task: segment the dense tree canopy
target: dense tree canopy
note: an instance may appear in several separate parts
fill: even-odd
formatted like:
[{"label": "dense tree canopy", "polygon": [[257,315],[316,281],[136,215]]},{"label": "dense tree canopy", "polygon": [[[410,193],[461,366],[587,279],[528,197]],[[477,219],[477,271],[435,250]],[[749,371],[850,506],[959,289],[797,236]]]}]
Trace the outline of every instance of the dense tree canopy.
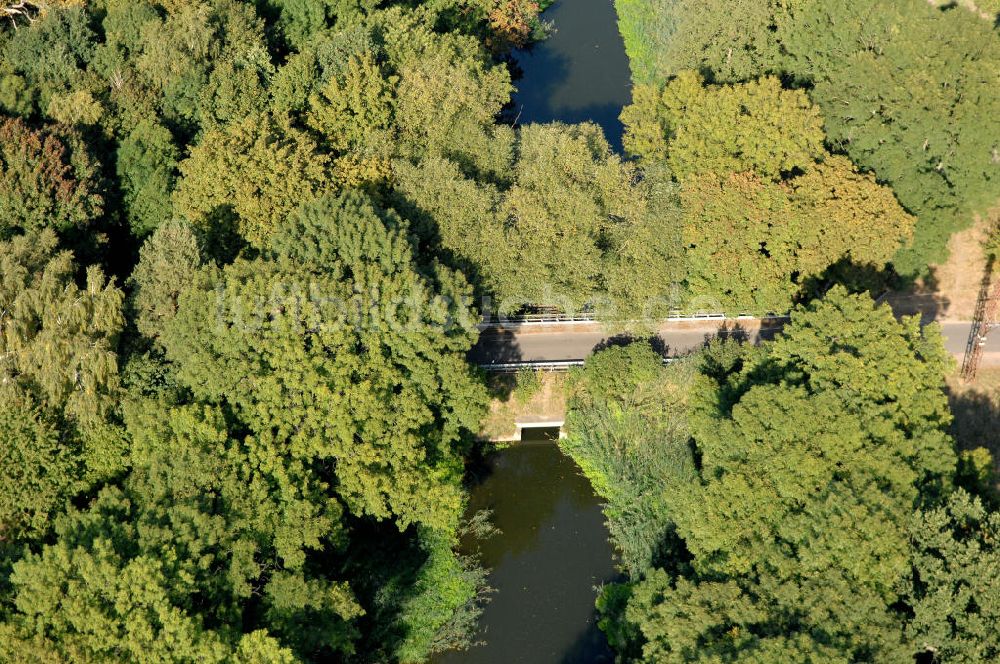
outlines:
[{"label": "dense tree canopy", "polygon": [[[453,4],[377,10],[368,2],[101,2],[24,4],[14,23],[0,28],[0,174],[0,351],[3,478],[0,502],[4,574],[0,650],[18,659],[177,661],[421,660],[431,651],[468,645],[486,576],[473,559],[457,556],[464,456],[483,411],[485,392],[463,357],[475,338],[464,277],[429,253],[417,253],[421,232],[390,209],[394,163],[452,159],[469,176],[501,181],[507,167],[514,131],[493,124],[510,91],[509,76],[480,41],[499,51],[525,24],[537,28],[537,7],[484,3],[466,15]],[[127,298],[99,268],[78,265],[66,249],[83,247],[129,288]],[[354,553],[380,542],[387,549],[360,561]],[[361,186],[381,205],[358,193],[336,193]]]},{"label": "dense tree canopy", "polygon": [[80,136],[68,128],[54,127],[49,130],[33,130],[17,118],[0,119],[0,239],[15,232],[36,231],[47,227],[62,232],[86,226],[101,214],[103,204],[98,169]]},{"label": "dense tree canopy", "polygon": [[603,351],[570,378],[565,447],[604,498],[610,531],[630,583],[611,585],[601,596],[602,624],[622,658],[652,661],[984,661],[998,657],[997,525],[983,450],[955,459],[941,379],[947,360],[935,333],[847,291],[892,268],[916,274],[965,214],[996,196],[997,46],[985,3],[944,10],[922,0],[618,1],[636,85],[624,118],[628,156],[617,155],[594,123],[519,126],[505,115],[513,89],[510,50],[546,36],[535,0],[0,0],[0,659],[6,661],[413,662],[471,643],[487,592],[487,572],[460,545],[484,520],[466,515],[467,464],[490,448],[475,437],[488,410],[483,376],[468,363],[481,305],[509,314],[526,305],[588,308],[619,325],[649,324],[675,309],[780,314],[799,304],[783,336],[761,348],[723,343],[669,366],[644,343]]},{"label": "dense tree canopy", "polygon": [[878,184],[872,175],[860,173],[847,158],[830,154],[824,147],[821,114],[802,91],[784,90],[778,80],[770,77],[744,84],[706,87],[698,74],[683,71],[661,90],[649,85],[636,86],[634,103],[623,111],[626,148],[640,157],[648,170],[665,167],[680,184],[683,246],[685,250],[688,306],[694,309],[758,314],[787,311],[794,301],[810,293],[812,281],[829,278],[830,267],[844,263],[877,273],[912,236],[914,219],[902,209],[889,189]]},{"label": "dense tree canopy", "polygon": [[419,211],[437,222],[436,233],[443,249],[458,256],[497,298],[501,311],[512,312],[527,303],[555,304],[572,310],[595,302],[607,315],[642,314],[644,306],[659,307],[644,314],[664,313],[670,303],[671,285],[680,282],[682,264],[678,246],[679,222],[676,189],[660,175],[650,171],[642,178],[633,166],[612,153],[596,125],[524,127],[518,134],[509,186],[503,187],[463,178],[458,165],[440,160],[426,160],[418,166],[399,166],[400,188]]},{"label": "dense tree canopy", "polygon": [[97,478],[121,468],[120,445],[108,419],[119,395],[116,344],[123,325],[122,294],[95,266],[87,271],[85,288],[78,288],[74,281],[75,265],[71,253],[57,250],[57,239],[51,228],[0,243],[0,418],[3,422],[2,447],[4,481],[0,483],[0,527],[3,539],[15,539],[48,531],[50,519],[68,497]]},{"label": "dense tree canopy", "polygon": [[[959,662],[987,658],[996,648],[990,626],[999,593],[982,582],[959,580],[959,559],[989,566],[991,517],[978,500],[952,488],[957,456],[946,430],[951,418],[942,385],[948,360],[934,328],[921,329],[915,318],[897,322],[887,307],[875,308],[867,295],[853,296],[838,287],[821,300],[797,310],[781,336],[757,350],[730,342],[715,344],[702,355],[697,373],[688,379],[680,365],[662,369],[641,346],[600,352],[583,370],[570,411],[571,435],[567,447],[609,502],[605,510],[613,535],[627,530],[636,518],[623,506],[645,504],[658,515],[644,520],[646,534],[658,533],[662,556],[626,559],[636,584],[606,591],[604,627],[619,650],[649,662],[690,661],[902,661],[922,652],[947,652]],[[651,498],[620,503],[619,496],[641,493]],[[671,398],[648,402],[646,394]]]},{"label": "dense tree canopy", "polygon": [[948,236],[977,212],[995,203],[999,173],[995,139],[1000,133],[995,90],[1000,62],[1000,42],[992,25],[975,11],[953,10],[920,0],[805,0],[801,2],[755,1],[621,0],[619,6],[640,104],[652,99],[668,80],[688,70],[702,71],[714,82],[750,81],[772,73],[806,90],[822,111],[829,145],[848,154],[856,164],[892,186],[901,203],[919,219],[915,241],[896,256],[897,269],[906,274],[922,273],[928,261],[943,259]]},{"label": "dense tree canopy", "polygon": [[304,204],[272,239],[271,249],[255,260],[239,259],[220,271],[209,267],[179,296],[177,312],[159,336],[181,379],[200,399],[228,402],[246,424],[291,458],[335,461],[339,495],[360,514],[398,518],[402,527],[415,521],[445,528],[456,519],[461,499],[456,483],[461,467],[455,451],[462,432],[476,428],[479,415],[478,389],[462,356],[474,339],[470,320],[461,317],[460,302],[466,291],[459,277],[445,268],[434,268],[433,277],[423,277],[415,268],[403,221],[397,215],[381,213],[355,194]]}]

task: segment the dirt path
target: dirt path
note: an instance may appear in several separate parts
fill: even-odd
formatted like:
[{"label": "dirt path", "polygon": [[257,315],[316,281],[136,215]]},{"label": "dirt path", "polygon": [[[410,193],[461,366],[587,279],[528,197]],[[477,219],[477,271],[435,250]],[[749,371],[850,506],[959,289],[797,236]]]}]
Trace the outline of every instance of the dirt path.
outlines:
[{"label": "dirt path", "polygon": [[930,277],[920,283],[910,292],[889,294],[887,300],[898,314],[910,315],[920,313],[927,319],[934,319],[942,322],[953,321],[966,321],[972,319],[986,263],[983,245],[991,228],[1000,221],[1000,204],[986,214],[977,217],[969,228],[953,235],[949,243],[949,257],[945,263],[930,266]]}]

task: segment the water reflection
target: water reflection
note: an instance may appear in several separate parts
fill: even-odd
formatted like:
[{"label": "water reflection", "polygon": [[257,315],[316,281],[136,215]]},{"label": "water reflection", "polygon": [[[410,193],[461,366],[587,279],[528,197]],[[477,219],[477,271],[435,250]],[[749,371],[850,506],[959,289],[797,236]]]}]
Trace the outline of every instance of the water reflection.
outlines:
[{"label": "water reflection", "polygon": [[553,442],[519,444],[490,457],[472,494],[470,510],[491,509],[501,533],[484,542],[466,543],[468,548],[478,550],[485,565],[492,569],[490,583],[498,591],[487,606],[482,622],[482,635],[487,644],[462,653],[449,653],[435,660],[441,664],[499,663],[587,663],[610,662],[614,659],[595,623],[595,587],[616,578],[598,499],[573,461],[561,453]]},{"label": "water reflection", "polygon": [[629,67],[622,39],[618,31],[616,14],[611,0],[559,0],[542,15],[555,25],[555,32],[546,40],[516,54],[515,85],[518,89],[514,97],[512,114],[522,123],[559,121],[569,123],[592,121],[601,126],[613,148],[621,152],[622,127],[618,115],[631,98]]}]

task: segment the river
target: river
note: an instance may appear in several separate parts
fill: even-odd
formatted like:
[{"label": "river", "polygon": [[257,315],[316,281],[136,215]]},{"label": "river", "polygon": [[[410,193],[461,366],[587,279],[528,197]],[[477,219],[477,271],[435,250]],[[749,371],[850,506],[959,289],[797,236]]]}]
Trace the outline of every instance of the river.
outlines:
[{"label": "river", "polygon": [[[617,578],[599,499],[575,463],[561,452],[555,440],[527,440],[490,455],[473,474],[469,511],[489,509],[500,533],[486,540],[462,542],[466,553],[477,553],[482,563],[491,570],[489,583],[496,590],[482,615],[479,638],[483,644],[461,652],[449,652],[434,658],[434,664],[596,664],[613,662],[613,655],[597,625],[594,604],[599,586]],[[630,72],[611,0],[561,0],[550,7],[542,16],[555,26],[550,38],[516,54],[516,88],[512,111],[518,123],[561,121],[567,123],[590,121],[600,124],[613,149],[621,151],[622,127],[617,115],[630,100]]]},{"label": "river", "polygon": [[569,123],[592,121],[600,125],[613,148],[621,153],[622,126],[618,118],[623,107],[631,101],[630,71],[623,41],[618,31],[616,14],[611,0],[559,0],[543,13],[543,18],[553,24],[554,31],[549,38],[515,54],[515,84],[517,91],[514,96],[512,113],[520,124],[558,121]]},{"label": "river", "polygon": [[479,639],[486,643],[461,652],[449,652],[433,660],[438,664],[594,664],[615,661],[603,635],[597,627],[594,603],[598,586],[616,579],[613,557],[598,498],[573,461],[561,453],[555,441],[523,441],[490,456],[477,474],[471,495],[470,510],[492,509],[494,524],[501,532],[486,540],[463,543],[467,552],[478,552],[482,563],[492,570],[488,582],[497,590],[485,608]]}]

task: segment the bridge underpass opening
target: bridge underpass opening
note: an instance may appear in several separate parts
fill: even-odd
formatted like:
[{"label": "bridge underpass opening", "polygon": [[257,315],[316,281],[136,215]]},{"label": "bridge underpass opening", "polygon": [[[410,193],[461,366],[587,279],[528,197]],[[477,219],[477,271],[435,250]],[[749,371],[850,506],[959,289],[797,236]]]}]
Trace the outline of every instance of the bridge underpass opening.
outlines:
[{"label": "bridge underpass opening", "polygon": [[561,426],[537,426],[535,427],[520,428],[520,443],[541,443],[556,442],[563,436]]},{"label": "bridge underpass opening", "polygon": [[560,419],[546,418],[530,419],[515,422],[516,428],[516,434],[512,437],[512,441],[526,443],[555,442],[566,436],[563,432],[564,421]]}]

